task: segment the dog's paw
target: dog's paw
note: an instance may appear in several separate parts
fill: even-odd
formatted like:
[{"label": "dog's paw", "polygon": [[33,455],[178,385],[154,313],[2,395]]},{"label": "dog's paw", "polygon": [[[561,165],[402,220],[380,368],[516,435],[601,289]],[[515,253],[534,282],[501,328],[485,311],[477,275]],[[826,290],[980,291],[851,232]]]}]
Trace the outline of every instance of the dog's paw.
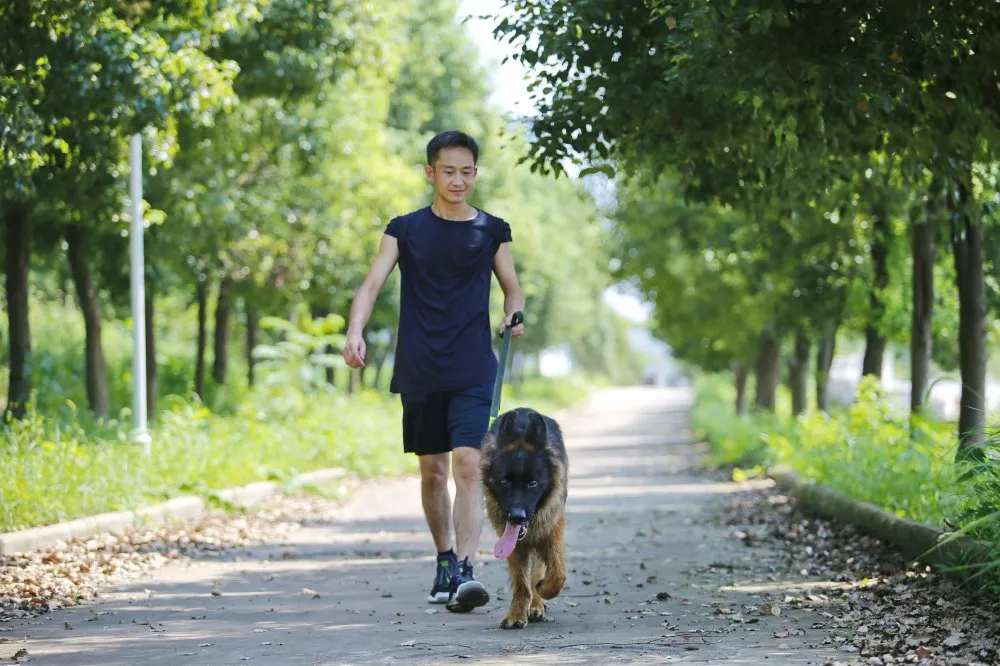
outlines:
[{"label": "dog's paw", "polygon": [[544,607],[541,609],[533,608],[529,610],[528,619],[528,623],[534,623],[547,622],[549,619],[545,611]]},{"label": "dog's paw", "polygon": [[505,629],[521,629],[527,626],[528,617],[522,617],[516,618],[510,615],[506,616],[500,623],[500,628]]}]

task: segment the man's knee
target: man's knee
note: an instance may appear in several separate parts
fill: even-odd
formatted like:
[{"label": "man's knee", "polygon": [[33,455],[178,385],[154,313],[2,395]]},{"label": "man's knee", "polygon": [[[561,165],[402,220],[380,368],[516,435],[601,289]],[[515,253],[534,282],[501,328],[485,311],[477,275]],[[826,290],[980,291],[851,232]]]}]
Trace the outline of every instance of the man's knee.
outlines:
[{"label": "man's knee", "polygon": [[468,487],[478,485],[480,481],[480,454],[479,450],[469,447],[459,447],[454,450],[453,472],[456,485]]},{"label": "man's knee", "polygon": [[435,454],[420,457],[420,468],[422,484],[426,487],[438,489],[448,486],[447,485],[449,467],[448,454]]}]

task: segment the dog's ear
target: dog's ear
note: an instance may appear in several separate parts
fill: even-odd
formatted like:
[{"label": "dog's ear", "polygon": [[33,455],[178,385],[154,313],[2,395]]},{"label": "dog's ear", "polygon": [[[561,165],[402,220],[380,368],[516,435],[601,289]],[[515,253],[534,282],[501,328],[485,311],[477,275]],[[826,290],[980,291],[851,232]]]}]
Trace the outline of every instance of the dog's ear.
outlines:
[{"label": "dog's ear", "polygon": [[512,411],[507,411],[499,416],[496,424],[497,430],[497,439],[501,441],[507,441],[518,436],[515,426],[516,414]]},{"label": "dog's ear", "polygon": [[532,412],[529,417],[529,421],[524,436],[525,441],[531,444],[537,448],[545,448],[547,441],[547,427],[542,415],[536,412]]}]

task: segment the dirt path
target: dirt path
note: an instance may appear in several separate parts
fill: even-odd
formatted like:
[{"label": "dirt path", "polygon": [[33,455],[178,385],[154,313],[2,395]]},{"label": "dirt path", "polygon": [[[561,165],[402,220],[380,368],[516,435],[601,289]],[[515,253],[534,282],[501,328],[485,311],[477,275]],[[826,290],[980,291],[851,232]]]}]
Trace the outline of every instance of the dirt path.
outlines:
[{"label": "dirt path", "polygon": [[494,536],[485,529],[476,574],[494,596],[487,608],[457,616],[424,601],[433,575],[432,552],[420,510],[418,482],[410,478],[373,483],[360,489],[348,504],[323,515],[310,515],[281,542],[166,565],[138,584],[107,592],[98,603],[6,623],[0,642],[0,661],[26,648],[32,663],[45,664],[366,664],[396,663],[565,664],[651,663],[818,664],[852,656],[823,645],[815,610],[782,606],[784,596],[836,584],[808,580],[787,568],[783,554],[765,543],[749,545],[738,537],[739,526],[723,527],[716,518],[718,507],[738,490],[737,485],[708,479],[695,469],[696,452],[686,428],[690,395],[684,391],[638,388],[605,392],[561,418],[570,457],[569,523],[567,539],[569,581],[562,595],[550,603],[551,622],[512,632],[497,628],[509,600],[506,569],[491,557]]}]

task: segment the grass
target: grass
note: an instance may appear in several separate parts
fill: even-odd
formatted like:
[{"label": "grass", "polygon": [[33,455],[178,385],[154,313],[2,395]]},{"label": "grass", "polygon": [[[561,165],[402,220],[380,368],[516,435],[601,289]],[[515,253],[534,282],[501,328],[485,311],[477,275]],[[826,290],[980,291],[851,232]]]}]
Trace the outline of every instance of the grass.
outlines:
[{"label": "grass", "polygon": [[[192,314],[173,304],[175,311],[165,310],[157,347],[161,394],[158,412],[151,421],[152,451],[148,457],[130,438],[130,338],[126,323],[110,321],[105,326],[105,342],[114,417],[100,422],[86,411],[81,368],[82,328],[72,321],[80,315],[52,302],[35,307],[32,323],[38,346],[33,377],[38,396],[27,417],[0,428],[0,533],[111,511],[134,509],[187,493],[211,497],[214,490],[261,480],[284,481],[301,472],[328,467],[341,468],[366,478],[417,472],[416,458],[402,453],[399,398],[381,387],[369,387],[351,394],[325,382],[325,372],[314,353],[339,334],[336,318],[314,321],[304,317],[296,328],[276,319],[268,323],[285,331],[285,341],[262,345],[264,355],[254,388],[248,387],[237,339],[233,340],[231,378],[224,387],[210,384],[204,403],[191,395],[193,345],[183,338],[193,334]],[[587,397],[593,384],[591,380],[530,378],[504,388],[502,410],[526,403],[549,413]]]},{"label": "grass", "polygon": [[890,413],[872,381],[862,382],[856,403],[827,414],[813,409],[793,420],[790,416],[787,393],[783,391],[776,413],[748,413],[736,416],[733,406],[734,392],[725,376],[700,376],[696,382],[696,405],[692,414],[693,427],[710,445],[709,465],[735,468],[736,477],[757,474],[770,465],[784,465],[806,477],[858,499],[867,501],[899,516],[940,527],[950,524],[970,527],[977,537],[989,540],[1000,548],[1000,521],[990,517],[1000,505],[1000,463],[992,454],[998,450],[997,441],[989,443],[986,459],[974,468],[958,467],[954,461],[956,446],[954,424],[919,421],[911,425],[908,418]]}]

